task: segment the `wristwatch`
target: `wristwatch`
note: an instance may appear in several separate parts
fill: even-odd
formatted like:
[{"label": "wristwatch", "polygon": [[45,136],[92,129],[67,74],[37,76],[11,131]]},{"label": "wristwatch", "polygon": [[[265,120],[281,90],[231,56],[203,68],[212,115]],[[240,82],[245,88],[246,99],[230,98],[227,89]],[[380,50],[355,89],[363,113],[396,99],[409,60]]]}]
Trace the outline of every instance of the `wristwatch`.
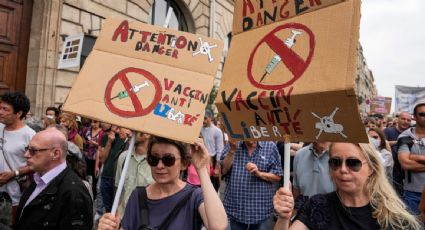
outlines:
[{"label": "wristwatch", "polygon": [[15,177],[19,177],[20,174],[18,169],[16,169],[15,171],[14,169]]}]

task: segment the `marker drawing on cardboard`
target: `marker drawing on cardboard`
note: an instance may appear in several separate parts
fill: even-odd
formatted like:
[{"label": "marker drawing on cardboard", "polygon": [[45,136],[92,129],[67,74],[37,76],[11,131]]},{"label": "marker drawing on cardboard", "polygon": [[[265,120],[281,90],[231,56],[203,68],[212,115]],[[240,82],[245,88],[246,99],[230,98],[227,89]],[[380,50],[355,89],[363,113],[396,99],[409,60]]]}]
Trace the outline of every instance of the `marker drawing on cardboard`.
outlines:
[{"label": "marker drawing on cardboard", "polygon": [[214,60],[214,59],[211,54],[211,49],[217,47],[217,45],[215,44],[210,45],[208,42],[203,42],[201,37],[200,39],[199,37],[200,44],[201,44],[199,49],[200,50],[195,52],[191,55],[195,56],[199,54],[206,55],[208,57],[208,61],[211,62]]},{"label": "marker drawing on cardboard", "polygon": [[334,117],[336,113],[339,109],[337,106],[334,111],[333,111],[331,115],[321,117],[316,114],[317,113],[311,112],[311,114],[320,120],[315,125],[315,129],[319,129],[319,133],[316,135],[316,139],[320,139],[319,138],[322,133],[323,132],[327,133],[340,134],[342,137],[347,138],[347,136],[343,133],[344,127],[340,124],[336,124],[334,121]]},{"label": "marker drawing on cardboard", "polygon": [[131,129],[186,142],[191,143],[197,139],[202,125],[202,118],[219,64],[223,45],[221,41],[206,37],[137,22],[131,22],[124,20],[107,19],[97,40],[94,49],[87,59],[63,107],[66,111]]},{"label": "marker drawing on cardboard", "polygon": [[[265,72],[260,80],[260,84],[262,82],[267,75],[267,74],[271,74],[277,65],[278,64],[279,64],[282,59],[282,58],[279,54],[275,54],[272,59],[266,67],[265,70]],[[303,33],[297,30],[292,30],[292,36],[288,38],[284,41],[284,43],[290,50],[295,43],[297,41],[295,40],[296,36],[301,34]],[[285,58],[284,56],[283,58]]]},{"label": "marker drawing on cardboard", "polygon": [[[281,1],[273,1],[235,0],[234,33],[224,68],[216,104],[231,138],[245,140],[266,140],[281,141],[285,136],[291,141],[331,141],[368,142],[367,136],[358,113],[357,102],[354,88],[355,84],[357,52],[360,18],[360,0],[298,1],[290,1],[283,5]],[[338,114],[352,114],[349,116],[342,116]]]}]

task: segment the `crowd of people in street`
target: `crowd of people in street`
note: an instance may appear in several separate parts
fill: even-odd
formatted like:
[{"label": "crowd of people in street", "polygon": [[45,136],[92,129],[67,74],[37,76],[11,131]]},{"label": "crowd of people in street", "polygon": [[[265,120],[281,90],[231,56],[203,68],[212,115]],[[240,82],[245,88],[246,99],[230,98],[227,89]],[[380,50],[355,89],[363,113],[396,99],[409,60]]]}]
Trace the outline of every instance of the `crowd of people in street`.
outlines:
[{"label": "crowd of people in street", "polygon": [[[233,230],[312,229],[424,229],[425,215],[425,102],[416,104],[413,111],[401,112],[393,119],[381,115],[364,118],[364,124],[370,143],[333,143],[329,142],[291,143],[291,186],[282,188],[284,142],[260,141],[241,141],[229,139],[220,117],[216,117],[212,111],[206,110],[199,140],[191,145],[142,132],[133,132],[129,129],[64,112],[56,107],[48,107],[42,117],[31,116],[29,99],[23,93],[7,92],[0,97],[0,229],[126,229],[229,229]],[[130,158],[116,214],[111,213],[120,178],[124,175],[124,162],[128,153]],[[135,138],[134,149],[129,149],[130,138]]]}]

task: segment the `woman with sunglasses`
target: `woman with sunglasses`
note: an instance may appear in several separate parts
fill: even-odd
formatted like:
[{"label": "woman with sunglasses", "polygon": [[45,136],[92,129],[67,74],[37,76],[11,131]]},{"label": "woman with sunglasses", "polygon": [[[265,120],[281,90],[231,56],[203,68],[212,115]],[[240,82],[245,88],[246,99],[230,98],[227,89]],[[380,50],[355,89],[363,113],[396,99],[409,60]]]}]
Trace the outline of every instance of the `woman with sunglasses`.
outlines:
[{"label": "woman with sunglasses", "polygon": [[331,176],[336,188],[335,192],[313,196],[307,201],[294,218],[295,220],[289,228],[290,220],[294,206],[294,200],[291,192],[286,188],[280,188],[276,193],[273,199],[274,208],[278,216],[278,220],[274,230],[281,229],[416,229],[423,229],[417,219],[406,210],[406,206],[399,198],[386,178],[380,157],[370,144],[333,143],[330,147],[329,151],[330,155],[329,163]]},{"label": "woman with sunglasses", "polygon": [[[104,215],[100,220],[98,230],[120,229],[130,230],[145,229],[158,229],[159,226],[164,226],[165,219],[176,207],[178,203],[186,197],[188,197],[187,201],[164,229],[200,229],[201,221],[207,229],[226,229],[227,225],[227,217],[223,205],[214,189],[209,176],[209,155],[207,150],[202,141],[196,142],[188,149],[185,145],[180,142],[158,137],[153,137],[148,146],[147,157],[147,161],[151,168],[152,176],[155,182],[146,188],[147,199],[141,201],[141,194],[137,189],[131,194],[126,206],[124,215],[122,220],[109,213]],[[201,188],[186,183],[180,179],[181,171],[185,170],[190,161],[195,166],[201,182]],[[149,227],[145,226],[142,228],[142,216],[141,207],[146,202],[148,210]]]}]

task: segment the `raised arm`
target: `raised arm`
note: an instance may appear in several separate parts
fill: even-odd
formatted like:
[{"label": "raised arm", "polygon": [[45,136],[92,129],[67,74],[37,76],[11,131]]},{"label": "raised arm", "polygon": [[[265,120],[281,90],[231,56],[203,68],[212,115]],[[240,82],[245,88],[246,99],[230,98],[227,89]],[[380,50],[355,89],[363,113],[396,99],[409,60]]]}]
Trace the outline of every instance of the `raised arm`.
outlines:
[{"label": "raised arm", "polygon": [[201,187],[203,195],[204,201],[199,207],[199,212],[207,229],[223,229],[223,230],[227,228],[227,218],[225,210],[223,205],[220,199],[211,182],[209,174],[209,169],[210,159],[208,151],[202,141],[200,141],[195,143],[192,147],[192,151],[191,155],[192,159],[192,164],[194,165],[201,182]]},{"label": "raised arm", "polygon": [[[228,151],[223,160],[223,164],[222,173],[223,175],[227,174],[230,170],[233,164],[234,156],[236,152],[236,143],[238,143],[234,140],[229,140],[229,144],[230,148],[228,148]],[[225,149],[227,149],[226,147]]]}]

